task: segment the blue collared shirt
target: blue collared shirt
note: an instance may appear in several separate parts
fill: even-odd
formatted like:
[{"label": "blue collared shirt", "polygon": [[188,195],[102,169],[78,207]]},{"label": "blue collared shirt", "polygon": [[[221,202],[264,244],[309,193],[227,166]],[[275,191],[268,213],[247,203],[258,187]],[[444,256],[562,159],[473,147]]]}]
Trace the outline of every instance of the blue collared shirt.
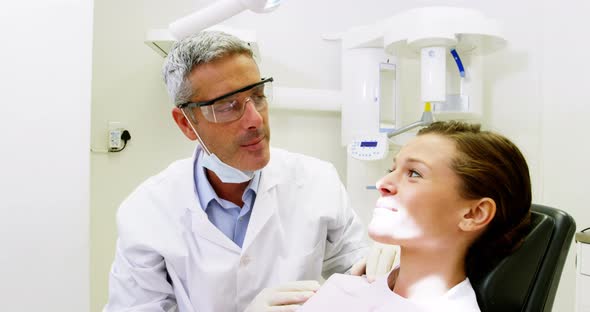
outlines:
[{"label": "blue collared shirt", "polygon": [[244,204],[241,208],[234,203],[218,197],[206,176],[205,169],[201,164],[202,151],[194,167],[194,176],[196,188],[201,206],[207,215],[210,222],[218,228],[223,233],[237,245],[241,248],[245,237],[249,222],[253,205],[255,201],[260,177],[260,171],[256,172],[242,196],[242,200]]}]

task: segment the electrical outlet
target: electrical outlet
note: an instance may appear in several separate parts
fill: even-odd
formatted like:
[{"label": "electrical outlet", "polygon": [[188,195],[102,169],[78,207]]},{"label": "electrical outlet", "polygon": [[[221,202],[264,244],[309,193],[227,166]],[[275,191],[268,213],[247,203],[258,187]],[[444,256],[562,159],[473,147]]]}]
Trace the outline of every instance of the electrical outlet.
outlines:
[{"label": "electrical outlet", "polygon": [[121,139],[121,135],[124,130],[123,126],[121,122],[112,121],[108,123],[108,149],[111,150],[117,150],[122,148],[123,146],[123,142]]}]

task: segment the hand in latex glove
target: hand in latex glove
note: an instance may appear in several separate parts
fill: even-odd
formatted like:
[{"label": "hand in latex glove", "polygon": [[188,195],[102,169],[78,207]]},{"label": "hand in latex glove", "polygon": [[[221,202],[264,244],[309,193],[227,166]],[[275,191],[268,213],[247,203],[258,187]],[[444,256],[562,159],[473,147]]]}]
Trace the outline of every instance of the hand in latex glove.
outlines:
[{"label": "hand in latex glove", "polygon": [[393,245],[388,245],[375,242],[372,246],[367,256],[352,266],[349,274],[360,276],[366,273],[367,280],[372,283],[376,278],[384,275],[392,269],[397,255],[397,246]]},{"label": "hand in latex glove", "polygon": [[266,288],[261,291],[248,306],[244,312],[293,312],[309,299],[319,289],[320,285],[317,281],[311,280],[305,281],[297,281],[288,283],[275,288]]}]

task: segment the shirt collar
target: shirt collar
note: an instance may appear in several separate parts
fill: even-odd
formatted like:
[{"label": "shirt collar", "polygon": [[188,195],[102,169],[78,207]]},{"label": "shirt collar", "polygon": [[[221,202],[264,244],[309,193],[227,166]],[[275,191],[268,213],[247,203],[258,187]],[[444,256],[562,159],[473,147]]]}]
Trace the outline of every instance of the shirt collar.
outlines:
[{"label": "shirt collar", "polygon": [[[202,165],[202,159],[204,151],[201,150],[195,159],[196,162],[194,166],[194,178],[196,187],[197,195],[203,210],[206,211],[211,201],[214,200],[221,204],[221,200],[217,195],[206,176],[205,169]],[[252,200],[257,193],[260,180],[261,170],[255,172],[254,176],[248,185],[242,196],[242,199],[245,203],[248,199]]]}]

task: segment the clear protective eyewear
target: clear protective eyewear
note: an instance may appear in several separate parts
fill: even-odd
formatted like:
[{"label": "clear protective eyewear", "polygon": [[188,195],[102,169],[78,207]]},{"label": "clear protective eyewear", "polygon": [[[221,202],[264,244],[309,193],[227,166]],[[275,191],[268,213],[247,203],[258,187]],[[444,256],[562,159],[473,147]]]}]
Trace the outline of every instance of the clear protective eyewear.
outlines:
[{"label": "clear protective eyewear", "polygon": [[191,117],[195,120],[193,113],[194,109],[199,107],[203,115],[208,122],[221,123],[235,121],[243,116],[247,102],[251,101],[257,111],[261,111],[267,108],[268,104],[272,99],[272,82],[275,80],[272,77],[263,79],[259,82],[249,85],[211,100],[200,102],[189,102],[177,105],[182,109],[187,108],[190,113]]}]

